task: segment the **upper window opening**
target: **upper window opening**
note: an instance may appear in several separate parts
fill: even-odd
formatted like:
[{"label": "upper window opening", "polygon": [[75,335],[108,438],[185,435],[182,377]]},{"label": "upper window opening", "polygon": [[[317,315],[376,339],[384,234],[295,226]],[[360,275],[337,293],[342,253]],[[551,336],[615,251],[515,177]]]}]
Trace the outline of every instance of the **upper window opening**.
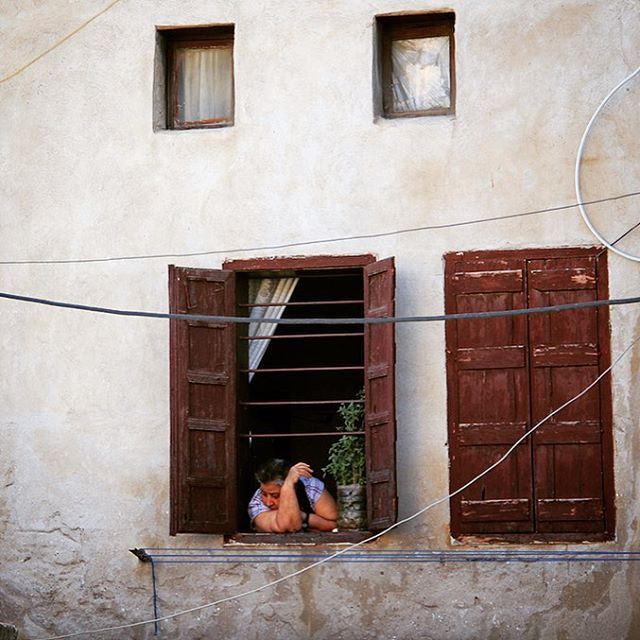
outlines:
[{"label": "upper window opening", "polygon": [[234,33],[234,25],[183,29],[165,30],[159,32],[165,42],[166,60],[166,106],[167,128],[172,129],[207,128],[233,125],[234,111],[233,53]]},{"label": "upper window opening", "polygon": [[[393,324],[343,324],[344,317],[394,316],[395,274],[393,258],[376,261],[369,255],[354,256],[319,256],[229,261],[222,270],[172,267],[170,271],[171,311],[178,313],[248,316],[254,321],[240,325],[215,322],[171,320],[172,458],[172,533],[191,532],[251,535],[247,506],[257,487],[253,472],[271,457],[307,462],[335,498],[337,489],[332,479],[321,476],[331,444],[340,438],[338,408],[345,403],[362,404],[365,424],[352,436],[365,442],[367,525],[372,531],[389,527],[396,519],[394,370],[396,365]],[[266,318],[308,319],[304,324],[272,324],[261,321]],[[330,318],[332,323],[313,322],[314,318]],[[325,541],[339,541],[331,533]]]},{"label": "upper window opening", "polygon": [[377,17],[378,26],[383,113],[385,117],[399,117],[449,114],[454,112],[455,100],[454,41],[454,25],[455,17],[453,13],[433,13],[429,14],[382,16]]}]

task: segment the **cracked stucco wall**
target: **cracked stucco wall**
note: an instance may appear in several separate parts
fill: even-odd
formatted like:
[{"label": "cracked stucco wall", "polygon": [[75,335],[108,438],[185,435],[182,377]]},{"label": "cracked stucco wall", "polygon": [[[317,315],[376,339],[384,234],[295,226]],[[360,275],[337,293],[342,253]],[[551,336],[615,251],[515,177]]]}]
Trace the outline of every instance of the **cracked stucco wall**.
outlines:
[{"label": "cracked stucco wall", "polygon": [[[66,258],[212,250],[223,254],[174,260],[184,266],[219,267],[224,258],[247,256],[227,249],[383,231],[520,212],[573,202],[573,162],[584,125],[609,89],[639,64],[640,8],[637,0],[450,0],[445,6],[433,0],[278,0],[124,0],[15,78],[0,84],[1,259]],[[218,547],[218,536],[168,536],[168,326],[162,321],[99,316],[2,301],[0,308],[0,349],[3,372],[0,399],[0,619],[17,624],[26,639],[146,619],[152,614],[149,569],[126,551],[131,547]],[[585,563],[568,564],[330,565],[247,599],[161,624],[165,638],[510,638],[539,639],[640,638],[640,568],[637,564]],[[389,121],[375,119],[372,101],[373,17],[383,12],[446,9],[456,11],[457,108],[456,116]],[[442,256],[446,251],[595,244],[575,210],[495,223],[314,247],[316,253],[371,253],[396,256],[398,315],[434,315],[443,309]],[[441,325],[397,327],[398,480],[401,517],[446,494],[448,487],[444,334]],[[235,22],[236,126],[218,131],[153,131],[155,27]],[[0,266],[0,290],[111,307],[165,311],[168,259],[83,264]],[[590,199],[639,189],[639,81],[634,81],[607,106],[586,147],[583,197]],[[639,549],[640,354],[637,350],[613,372],[617,540],[588,549]],[[0,6],[0,77],[4,78],[105,7],[106,2],[8,1]],[[261,585],[299,565],[163,565],[157,572],[161,615]],[[379,541],[381,548],[449,549],[448,510],[441,506]],[[591,208],[595,221],[615,237],[637,220],[637,204],[628,200]],[[640,331],[639,309],[629,305],[611,310],[612,350],[615,357]],[[639,265],[610,256],[610,296],[638,295]],[[154,628],[146,626],[112,637],[151,638]],[[623,246],[636,252],[639,244],[630,236]]]}]

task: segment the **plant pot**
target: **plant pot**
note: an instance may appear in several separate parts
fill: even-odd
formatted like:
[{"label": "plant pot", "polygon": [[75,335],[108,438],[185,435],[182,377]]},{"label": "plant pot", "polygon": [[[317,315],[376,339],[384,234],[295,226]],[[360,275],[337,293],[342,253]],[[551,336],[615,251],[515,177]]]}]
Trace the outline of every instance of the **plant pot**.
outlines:
[{"label": "plant pot", "polygon": [[365,486],[358,484],[351,485],[338,485],[337,490],[338,516],[337,525],[339,530],[366,530],[366,490]]}]

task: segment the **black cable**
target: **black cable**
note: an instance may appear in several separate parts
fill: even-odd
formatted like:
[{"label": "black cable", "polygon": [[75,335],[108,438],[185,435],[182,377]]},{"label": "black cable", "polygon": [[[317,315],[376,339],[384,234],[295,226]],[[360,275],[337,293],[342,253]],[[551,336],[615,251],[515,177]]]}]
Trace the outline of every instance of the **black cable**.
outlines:
[{"label": "black cable", "polygon": [[333,325],[376,324],[394,324],[416,322],[427,322],[525,315],[558,312],[586,308],[633,304],[640,303],[640,297],[599,300],[531,308],[496,311],[474,312],[425,316],[346,318],[268,318],[253,319],[249,317],[223,316],[134,311],[77,304],[0,292],[0,298],[44,305],[120,316],[170,319],[188,321],[198,321],[214,323],[245,324],[258,322],[262,323],[298,325],[329,324]]},{"label": "black cable", "polygon": [[[422,226],[392,231],[322,239],[260,246],[256,247],[201,251],[197,252],[157,254],[147,254],[98,258],[91,258],[48,260],[26,260],[0,261],[0,265],[29,265],[93,263],[150,259],[159,259],[193,257],[212,255],[222,255],[292,248],[353,240],[372,239],[422,231],[452,228],[487,222],[491,222],[540,214],[571,209],[577,207],[578,203],[529,211],[521,213],[457,222]],[[633,197],[640,195],[640,190],[619,195],[583,202],[582,205],[590,205]]]},{"label": "black cable", "polygon": [[[640,226],[640,221],[639,221],[633,225],[626,231],[615,240],[610,245],[615,245],[624,238]],[[595,256],[598,257],[607,251],[607,247],[605,247]]]}]

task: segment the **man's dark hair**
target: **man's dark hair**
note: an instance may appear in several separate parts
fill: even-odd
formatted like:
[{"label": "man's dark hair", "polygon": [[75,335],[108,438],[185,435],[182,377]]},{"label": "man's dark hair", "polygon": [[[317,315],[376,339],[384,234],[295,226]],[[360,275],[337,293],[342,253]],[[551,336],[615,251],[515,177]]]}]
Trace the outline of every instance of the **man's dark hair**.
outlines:
[{"label": "man's dark hair", "polygon": [[[279,485],[283,483],[291,466],[292,465],[280,457],[268,460],[261,465],[255,473],[255,477],[260,484],[264,484],[273,482]],[[307,493],[302,482],[296,482],[295,487],[296,496],[298,503],[300,509],[308,514],[313,512]]]},{"label": "man's dark hair", "polygon": [[290,466],[283,458],[274,458],[268,460],[261,465],[255,473],[255,477],[258,482],[262,484],[273,482],[278,482],[282,483],[286,477],[289,470]]}]

